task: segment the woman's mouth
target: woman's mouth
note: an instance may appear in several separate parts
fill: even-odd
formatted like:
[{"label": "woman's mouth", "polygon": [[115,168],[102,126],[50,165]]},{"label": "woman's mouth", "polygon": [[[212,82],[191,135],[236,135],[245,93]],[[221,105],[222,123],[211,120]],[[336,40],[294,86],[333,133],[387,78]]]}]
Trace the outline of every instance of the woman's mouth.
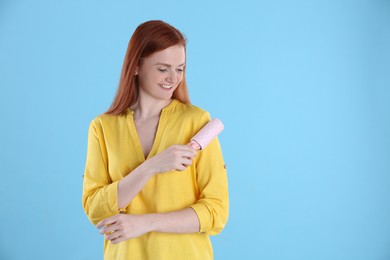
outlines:
[{"label": "woman's mouth", "polygon": [[165,89],[170,89],[174,86],[171,85],[159,84],[158,84],[160,86]]}]

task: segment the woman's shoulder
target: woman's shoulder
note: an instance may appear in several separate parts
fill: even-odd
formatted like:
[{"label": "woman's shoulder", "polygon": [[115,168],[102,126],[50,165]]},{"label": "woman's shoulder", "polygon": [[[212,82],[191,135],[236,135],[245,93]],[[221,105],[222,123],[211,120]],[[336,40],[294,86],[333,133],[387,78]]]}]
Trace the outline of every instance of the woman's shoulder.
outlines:
[{"label": "woman's shoulder", "polygon": [[125,121],[128,115],[128,113],[132,113],[131,112],[129,109],[122,114],[118,115],[113,115],[104,113],[99,115],[92,119],[91,124],[95,125],[93,126],[108,127],[112,125],[115,125],[124,121]]},{"label": "woman's shoulder", "polygon": [[178,101],[176,105],[174,110],[173,117],[175,117],[174,121],[178,121],[184,123],[182,124],[187,124],[191,125],[196,128],[198,128],[204,125],[209,121],[210,121],[210,115],[208,111],[195,105],[187,103],[183,103],[179,101]]},{"label": "woman's shoulder", "polygon": [[177,101],[177,103],[175,111],[188,117],[192,117],[197,118],[206,116],[210,115],[208,111],[193,104],[187,103],[183,103],[179,101]]}]

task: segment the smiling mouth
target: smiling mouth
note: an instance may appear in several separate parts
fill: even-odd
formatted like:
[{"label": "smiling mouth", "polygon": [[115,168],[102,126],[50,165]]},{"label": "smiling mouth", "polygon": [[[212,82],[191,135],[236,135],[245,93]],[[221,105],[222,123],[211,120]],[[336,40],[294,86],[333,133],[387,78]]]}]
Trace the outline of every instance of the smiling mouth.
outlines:
[{"label": "smiling mouth", "polygon": [[174,86],[171,85],[159,84],[158,84],[160,86],[165,89],[170,89]]}]

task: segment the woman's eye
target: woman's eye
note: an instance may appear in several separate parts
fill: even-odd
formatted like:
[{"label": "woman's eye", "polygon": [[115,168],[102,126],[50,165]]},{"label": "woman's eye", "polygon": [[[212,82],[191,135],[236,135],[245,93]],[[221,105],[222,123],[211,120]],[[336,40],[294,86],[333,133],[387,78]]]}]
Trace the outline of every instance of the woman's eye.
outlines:
[{"label": "woman's eye", "polygon": [[164,72],[168,70],[165,68],[158,68],[159,71]]},{"label": "woman's eye", "polygon": [[185,70],[182,68],[178,68],[177,71],[179,72],[183,72]]}]

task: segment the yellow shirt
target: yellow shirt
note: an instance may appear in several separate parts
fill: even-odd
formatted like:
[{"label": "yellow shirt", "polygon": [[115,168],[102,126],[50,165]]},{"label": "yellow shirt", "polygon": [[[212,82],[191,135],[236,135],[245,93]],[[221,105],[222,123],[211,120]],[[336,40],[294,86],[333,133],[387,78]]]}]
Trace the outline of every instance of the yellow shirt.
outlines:
[{"label": "yellow shirt", "polygon": [[[226,170],[218,138],[215,138],[207,147],[196,155],[192,164],[184,171],[173,171],[153,176],[127,207],[126,214],[140,214],[170,212],[190,207],[194,209],[199,219],[201,232],[192,234],[176,234],[152,232],[143,235],[137,238],[128,240],[115,245],[104,239],[104,253],[105,259],[168,260],[178,259],[182,260],[191,259],[202,260],[213,259],[213,253],[209,235],[218,234],[224,227],[228,218],[228,191]],[[85,212],[92,223],[96,224],[105,218],[118,214],[117,195],[118,182],[145,160],[134,122],[133,112],[129,108],[124,115],[114,116],[103,114],[94,119],[90,125],[88,139],[88,149],[84,177],[83,196],[82,201]],[[190,140],[210,119],[209,113],[195,106],[182,103],[175,99],[162,110],[153,146],[147,159],[154,156],[174,144],[187,144]]]}]

